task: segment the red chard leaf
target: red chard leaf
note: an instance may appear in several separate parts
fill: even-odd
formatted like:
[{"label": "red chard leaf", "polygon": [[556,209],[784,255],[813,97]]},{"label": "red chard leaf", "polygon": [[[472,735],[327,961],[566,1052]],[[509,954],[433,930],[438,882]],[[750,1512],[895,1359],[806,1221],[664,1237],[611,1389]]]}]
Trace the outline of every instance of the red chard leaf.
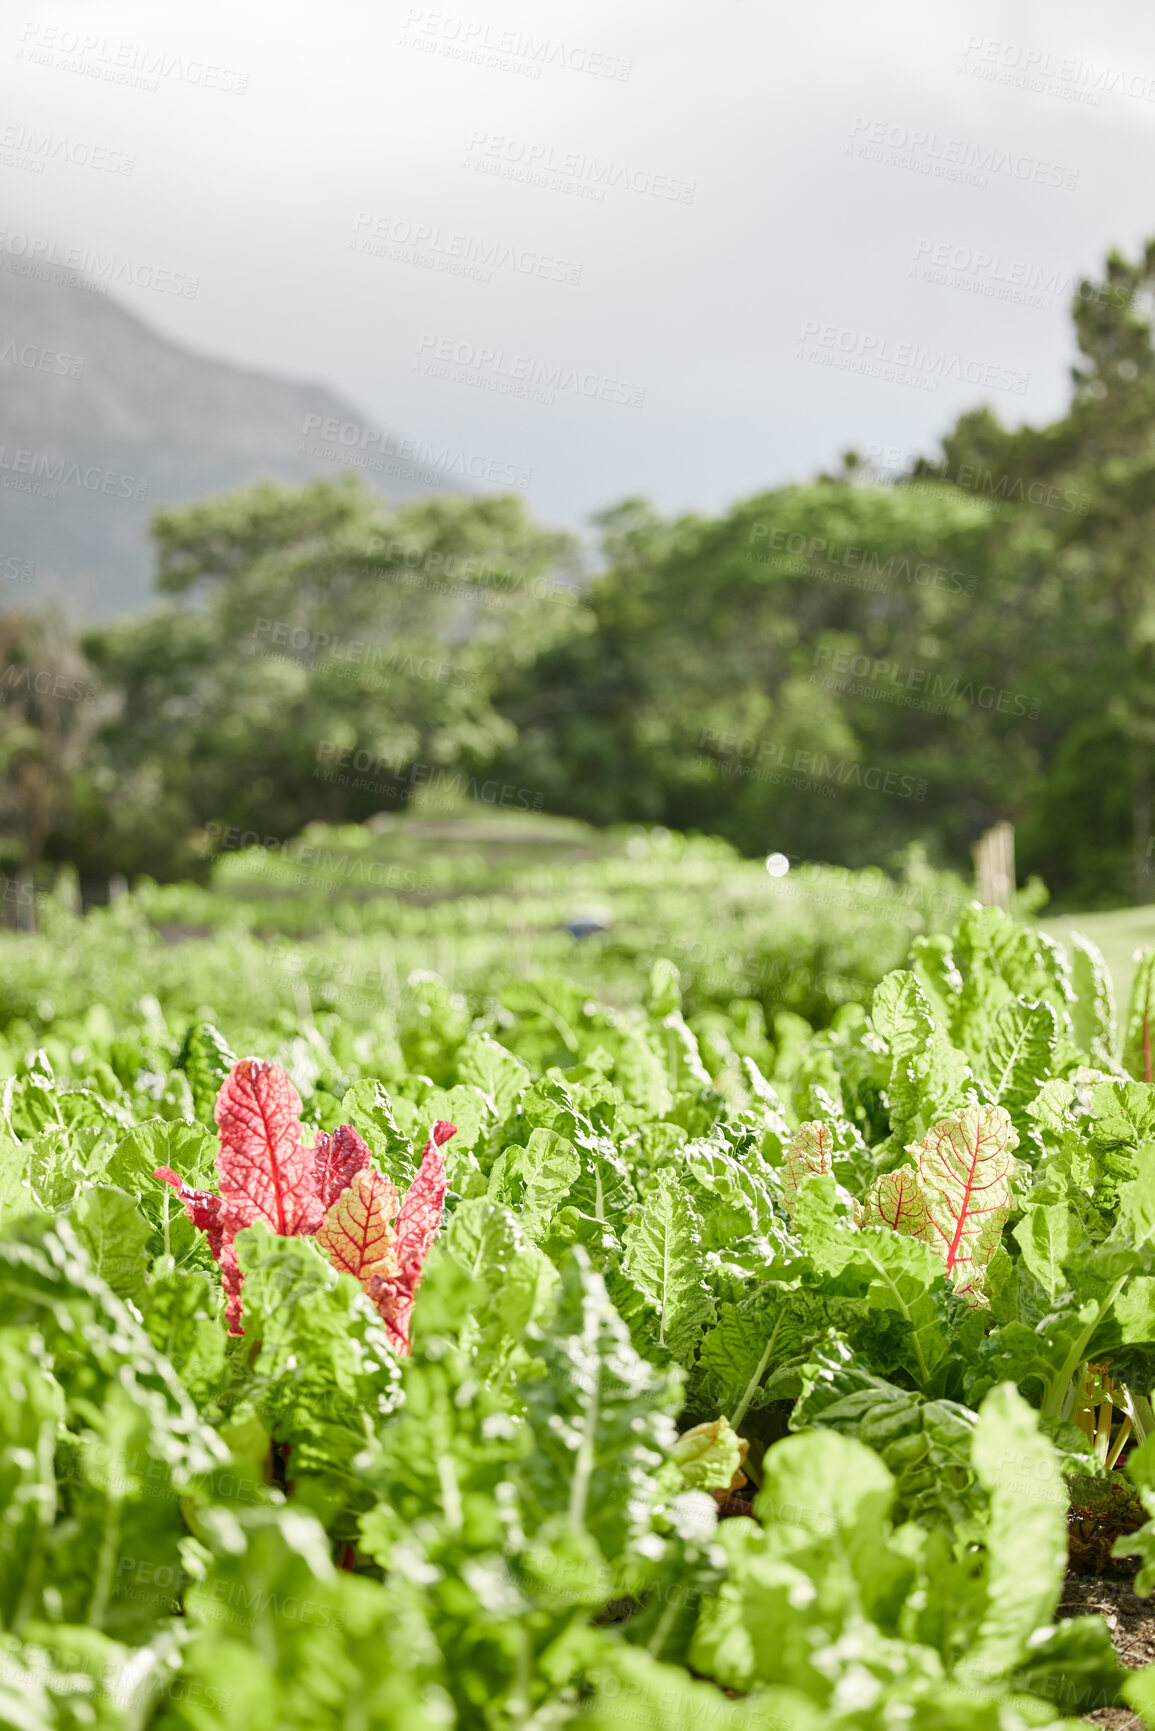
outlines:
[{"label": "red chard leaf", "polygon": [[401,1204],[397,1220],[396,1256],[401,1267],[412,1261],[422,1263],[439,1227],[448,1186],[441,1146],[456,1133],[456,1126],[445,1121],[437,1121],[423,1151],[420,1167]]},{"label": "red chard leaf", "polygon": [[425,1147],[419,1171],[400,1205],[392,1180],[370,1169],[369,1149],[351,1125],[318,1134],[311,1148],[302,1145],[299,1095],[281,1066],[250,1058],[237,1063],[221,1087],[214,1112],[221,1136],[217,1161],[220,1195],[189,1187],[172,1168],[157,1168],[155,1177],[175,1187],[193,1224],[206,1233],[211,1253],[221,1268],[230,1335],[242,1335],[241,1273],[234,1243],[238,1231],[260,1220],[281,1236],[316,1236],[334,1268],[353,1274],[378,1305],[396,1351],[409,1352],[408,1325],[424,1261],[440,1223],[448,1183],[440,1146],[457,1132],[452,1124],[438,1120]]},{"label": "red chard leaf", "polygon": [[390,1272],[394,1265],[393,1252],[396,1236],[395,1219],[398,1207],[397,1191],[391,1181],[376,1172],[360,1171],[355,1174],[351,1185],[342,1192],[329,1210],[317,1235],[317,1241],[326,1252],[332,1265],[341,1271],[351,1273],[365,1284],[371,1273],[385,1272],[385,1258],[390,1260]]},{"label": "red chard leaf", "polygon": [[162,1167],[155,1170],[154,1176],[176,1189],[192,1224],[207,1234],[211,1255],[219,1262],[224,1226],[221,1218],[222,1206],[221,1198],[215,1194],[190,1187],[172,1168]]},{"label": "red chard leaf", "polygon": [[301,1099],[281,1066],[247,1058],[236,1065],[220,1089],[215,1110],[221,1144],[216,1163],[222,1198],[232,1206],[236,1230],[261,1218],[279,1235],[315,1234],[324,1213],[316,1188],[313,1151],[303,1148],[299,1118]]},{"label": "red chard leaf", "polygon": [[456,1131],[456,1127],[446,1121],[437,1121],[424,1150],[420,1167],[402,1203],[396,1221],[396,1238],[390,1255],[374,1268],[365,1269],[364,1285],[386,1324],[390,1342],[400,1355],[410,1351],[410,1322],[426,1256],[440,1224],[447,1187],[447,1181],[441,1147]]},{"label": "red chard leaf", "polygon": [[340,1126],[331,1135],[323,1131],[318,1132],[314,1145],[315,1165],[315,1187],[323,1208],[327,1213],[344,1190],[350,1186],[358,1173],[370,1171],[370,1153],[359,1133],[351,1126]]}]

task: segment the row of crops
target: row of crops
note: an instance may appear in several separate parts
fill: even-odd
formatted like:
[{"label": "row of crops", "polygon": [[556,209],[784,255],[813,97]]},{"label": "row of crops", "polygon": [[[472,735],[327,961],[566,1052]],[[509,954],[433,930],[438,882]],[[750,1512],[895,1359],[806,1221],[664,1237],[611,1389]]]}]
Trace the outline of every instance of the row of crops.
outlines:
[{"label": "row of crops", "polygon": [[[1119,1543],[1140,1558],[1139,1592],[1155,1584],[1155,1106],[1146,961],[1118,1030],[1109,977],[1091,945],[1069,952],[1000,911],[968,905],[942,929],[953,887],[911,867],[906,885],[795,872],[788,894],[709,844],[626,836],[600,856],[519,860],[503,880],[481,856],[432,859],[433,888],[359,899],[312,880],[254,889],[258,859],[228,861],[215,891],[145,889],[83,919],[46,903],[39,933],[3,941],[0,1166],[0,1725],[152,1731],[584,1727],[589,1731],[794,1731],[1052,1727],[1125,1700],[1155,1723],[1155,1674],[1122,1672],[1101,1618],[1061,1616],[1069,1505],[1126,1474],[1152,1519]],[[579,941],[564,922],[596,895],[608,916]],[[352,955],[376,984],[358,993],[340,973]]]}]

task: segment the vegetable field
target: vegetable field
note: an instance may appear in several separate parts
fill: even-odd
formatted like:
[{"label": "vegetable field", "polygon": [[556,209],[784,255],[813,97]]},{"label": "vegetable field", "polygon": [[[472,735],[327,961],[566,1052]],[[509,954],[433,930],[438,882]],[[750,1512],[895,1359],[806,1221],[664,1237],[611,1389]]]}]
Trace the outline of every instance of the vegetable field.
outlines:
[{"label": "vegetable field", "polygon": [[[1089,942],[1057,943],[911,866],[907,888],[813,872],[793,899],[713,844],[622,836],[604,851],[508,864],[423,847],[417,882],[375,899],[318,885],[252,892],[253,861],[229,861],[210,890],[146,890],[84,918],[46,904],[40,934],[5,938],[0,956],[4,1080],[0,1132],[0,1645],[0,1726],[128,1731],[636,1729],[640,1731],[1015,1731],[1155,1712],[1155,1672],[1122,1670],[1102,1617],[1058,1617],[1072,1507],[1139,1493],[1117,1549],[1139,1558],[1138,1592],[1155,1587],[1155,1116],[1149,1007],[1155,958],[1141,960],[1118,1028],[1108,970]],[[563,929],[583,900],[607,904],[586,938]],[[350,957],[376,988],[353,989]]]}]

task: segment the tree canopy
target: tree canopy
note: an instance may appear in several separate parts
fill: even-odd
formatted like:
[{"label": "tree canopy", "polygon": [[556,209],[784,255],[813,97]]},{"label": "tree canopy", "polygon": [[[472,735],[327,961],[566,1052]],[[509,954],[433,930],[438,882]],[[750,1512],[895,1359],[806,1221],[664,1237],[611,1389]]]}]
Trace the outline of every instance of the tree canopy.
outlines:
[{"label": "tree canopy", "polygon": [[173,876],[197,868],[207,825],[233,825],[282,840],[311,820],[350,821],[404,806],[434,773],[502,774],[547,808],[600,822],[643,821],[722,834],[751,854],[774,850],[852,864],[887,862],[917,839],[937,863],[966,866],[973,840],[998,818],[1017,824],[1020,864],[1081,905],[1150,894],[1155,743],[1155,375],[1155,241],[1134,261],[1112,253],[1100,279],[1082,283],[1072,308],[1079,353],[1067,412],[1050,425],[1006,428],[988,406],[962,414],[935,454],[890,478],[852,451],[838,473],[764,492],[719,515],[664,518],[635,498],[602,513],[600,570],[581,578],[573,538],[536,524],[519,498],[430,498],[393,508],[349,476],[291,489],[268,483],[155,517],[158,605],[148,613],[87,634],[81,653],[46,622],[5,622],[6,668],[52,657],[40,641],[102,693],[96,708],[60,711],[9,695],[0,736],[15,782],[0,818],[9,859],[75,859],[85,868]]}]

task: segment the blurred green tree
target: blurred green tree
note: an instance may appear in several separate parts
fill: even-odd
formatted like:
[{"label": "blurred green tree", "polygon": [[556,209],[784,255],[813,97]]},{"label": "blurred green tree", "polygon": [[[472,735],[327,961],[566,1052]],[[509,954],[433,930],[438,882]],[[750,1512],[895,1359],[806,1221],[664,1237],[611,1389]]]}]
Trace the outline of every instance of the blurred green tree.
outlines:
[{"label": "blurred green tree", "polygon": [[211,822],[288,839],[310,820],[349,821],[405,805],[414,787],[438,766],[481,766],[512,739],[512,726],[490,702],[498,672],[537,654],[572,618],[576,596],[565,580],[574,554],[569,538],[535,525],[519,498],[428,498],[392,510],[351,475],[291,489],[268,483],[156,516],[157,586],[168,605],[86,635],[85,651],[121,702],[103,730],[106,864],[170,877],[193,868],[198,829]]}]

